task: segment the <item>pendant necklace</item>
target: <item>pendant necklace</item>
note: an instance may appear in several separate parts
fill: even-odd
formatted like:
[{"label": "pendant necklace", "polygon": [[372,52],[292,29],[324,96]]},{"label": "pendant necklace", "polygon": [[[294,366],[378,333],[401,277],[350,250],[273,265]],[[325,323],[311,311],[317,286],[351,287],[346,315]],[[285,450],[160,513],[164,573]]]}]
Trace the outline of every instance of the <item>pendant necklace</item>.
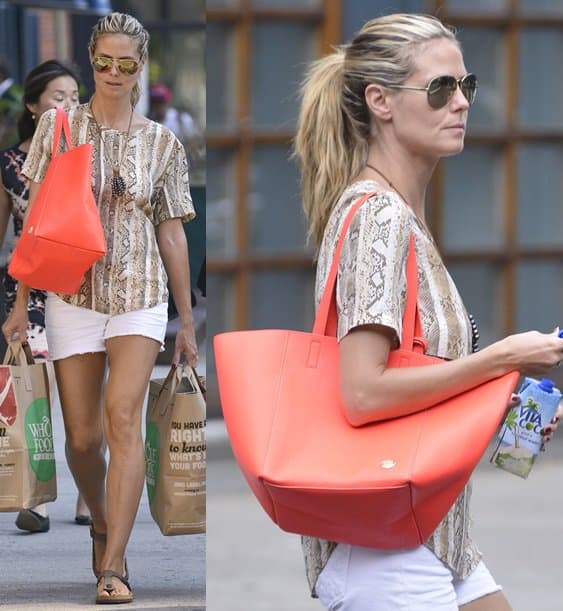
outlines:
[{"label": "pendant necklace", "polygon": [[[127,148],[129,140],[133,114],[133,107],[131,107],[131,113],[129,119],[127,131],[122,151],[117,150],[117,155],[113,155],[110,161],[112,168],[112,175],[110,182],[112,196],[117,198],[120,197],[125,193],[127,186],[123,177],[120,173]],[[104,147],[104,152],[106,149],[106,142],[103,136],[103,131],[94,114],[92,107],[92,99],[89,104],[89,109],[98,131],[99,135]]]},{"label": "pendant necklace", "polygon": [[[408,206],[408,201],[389,179],[378,169],[374,166],[366,162],[366,166],[378,174],[388,183],[389,187],[397,193]],[[426,225],[420,218],[411,206],[409,207],[420,225],[431,240],[434,243],[433,237]]]}]

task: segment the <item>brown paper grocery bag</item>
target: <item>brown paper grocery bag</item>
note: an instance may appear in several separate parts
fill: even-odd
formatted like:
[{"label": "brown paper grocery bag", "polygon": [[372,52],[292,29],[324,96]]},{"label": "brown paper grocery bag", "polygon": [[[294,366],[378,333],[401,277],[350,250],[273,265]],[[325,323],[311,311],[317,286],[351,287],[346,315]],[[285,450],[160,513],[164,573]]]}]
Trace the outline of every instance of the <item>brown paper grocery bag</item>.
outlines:
[{"label": "brown paper grocery bag", "polygon": [[8,346],[3,363],[0,367],[0,511],[17,511],[57,499],[56,474],[47,370],[44,362],[35,362],[28,344],[12,341]]},{"label": "brown paper grocery bag", "polygon": [[206,510],[206,443],[205,439],[206,409],[205,402],[197,376],[193,369],[187,366],[172,367],[166,379],[151,379],[146,419],[146,435],[145,448],[147,489],[151,514],[163,535],[193,534],[205,532]]}]

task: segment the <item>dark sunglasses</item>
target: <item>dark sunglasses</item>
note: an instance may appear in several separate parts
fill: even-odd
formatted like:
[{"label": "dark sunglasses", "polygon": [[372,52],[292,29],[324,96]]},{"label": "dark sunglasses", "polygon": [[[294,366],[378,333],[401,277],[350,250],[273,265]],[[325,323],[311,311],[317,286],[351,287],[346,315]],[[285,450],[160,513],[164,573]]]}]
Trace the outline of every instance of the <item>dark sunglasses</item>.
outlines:
[{"label": "dark sunglasses", "polygon": [[135,74],[139,68],[140,62],[132,59],[122,58],[124,59],[117,59],[105,56],[95,56],[92,61],[91,64],[94,70],[98,72],[108,72],[112,69],[114,62],[117,64],[118,69],[122,74],[129,75]]},{"label": "dark sunglasses", "polygon": [[431,80],[426,87],[417,87],[401,85],[386,86],[391,89],[403,89],[427,92],[427,99],[431,108],[435,109],[439,109],[445,106],[453,96],[458,86],[470,105],[474,102],[478,87],[477,78],[475,74],[470,73],[457,80],[454,76],[446,75],[436,77]]}]

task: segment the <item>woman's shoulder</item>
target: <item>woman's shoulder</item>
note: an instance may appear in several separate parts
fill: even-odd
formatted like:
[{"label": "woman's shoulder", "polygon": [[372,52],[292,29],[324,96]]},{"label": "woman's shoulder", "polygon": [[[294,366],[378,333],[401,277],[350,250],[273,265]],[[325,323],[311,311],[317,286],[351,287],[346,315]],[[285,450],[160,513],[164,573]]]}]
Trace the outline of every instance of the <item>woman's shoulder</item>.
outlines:
[{"label": "woman's shoulder", "polygon": [[80,104],[71,108],[66,111],[68,119],[70,125],[79,124],[90,121],[94,121],[94,117],[90,108],[90,102]]},{"label": "woman's shoulder", "polygon": [[36,130],[35,129],[34,139],[36,134],[41,134],[43,135],[54,127],[57,110],[57,108],[51,108],[42,113],[38,120]]},{"label": "woman's shoulder", "polygon": [[167,156],[171,153],[184,150],[180,141],[173,131],[164,125],[144,116],[145,121],[136,132],[140,137],[153,146],[157,146],[163,155]]},{"label": "woman's shoulder", "polygon": [[413,217],[408,207],[395,192],[372,180],[361,180],[350,184],[341,195],[329,218],[319,253],[319,258],[330,256],[340,236],[348,214],[354,205],[362,198],[367,196],[365,201],[356,212],[351,220],[347,233],[347,242],[367,246],[391,234],[408,235],[413,228]]},{"label": "woman's shoulder", "polygon": [[366,197],[365,201],[356,213],[352,222],[352,226],[364,223],[367,218],[378,218],[380,222],[393,219],[398,220],[411,218],[408,207],[395,192],[372,180],[361,180],[350,184],[343,193],[333,211],[337,226],[341,225],[350,209],[362,198]]},{"label": "woman's shoulder", "polygon": [[68,113],[69,118],[81,118],[85,116],[90,115],[91,117],[90,103],[89,102],[80,104],[74,106],[67,110],[67,115]]},{"label": "woman's shoulder", "polygon": [[158,136],[158,137],[174,147],[175,148],[179,147],[183,149],[183,145],[181,143],[179,139],[173,131],[168,127],[163,124],[150,119],[148,119],[149,123]]}]

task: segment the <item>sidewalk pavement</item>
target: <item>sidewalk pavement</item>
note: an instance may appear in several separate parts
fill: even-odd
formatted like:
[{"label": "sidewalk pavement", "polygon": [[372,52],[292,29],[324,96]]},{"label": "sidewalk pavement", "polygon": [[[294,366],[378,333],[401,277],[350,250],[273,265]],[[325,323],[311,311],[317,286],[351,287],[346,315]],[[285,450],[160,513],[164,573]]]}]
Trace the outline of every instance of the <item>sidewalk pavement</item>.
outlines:
[{"label": "sidewalk pavement", "polygon": [[[208,425],[208,485],[207,606],[208,611],[321,611],[321,603],[309,597],[298,536],[285,533],[273,524],[250,492],[230,454],[223,422],[213,419]],[[561,551],[563,544],[563,487],[561,483],[563,472],[563,435],[559,435],[541,455],[527,480],[499,470],[489,464],[490,448],[474,474],[472,510],[474,521],[474,538],[484,555],[485,562],[498,583],[502,585],[514,611],[561,611],[563,607],[563,582],[560,578],[562,564]]]},{"label": "sidewalk pavement", "polygon": [[[17,530],[14,524],[17,513],[0,513],[0,608],[7,611],[49,611],[91,609],[101,609],[95,605],[95,578],[91,569],[91,541],[88,528],[74,524],[76,489],[64,458],[64,431],[59,403],[53,406],[53,430],[55,445],[58,492],[58,500],[48,505],[51,525],[49,533],[31,534]],[[136,600],[126,606],[127,610],[144,609],[160,610],[175,609],[198,611],[205,609],[205,535],[163,537],[150,515],[145,487],[127,552],[130,580]],[[199,347],[200,359],[197,369],[199,373],[205,372],[205,342]],[[152,378],[164,378],[168,371],[168,366],[156,366]]]}]

